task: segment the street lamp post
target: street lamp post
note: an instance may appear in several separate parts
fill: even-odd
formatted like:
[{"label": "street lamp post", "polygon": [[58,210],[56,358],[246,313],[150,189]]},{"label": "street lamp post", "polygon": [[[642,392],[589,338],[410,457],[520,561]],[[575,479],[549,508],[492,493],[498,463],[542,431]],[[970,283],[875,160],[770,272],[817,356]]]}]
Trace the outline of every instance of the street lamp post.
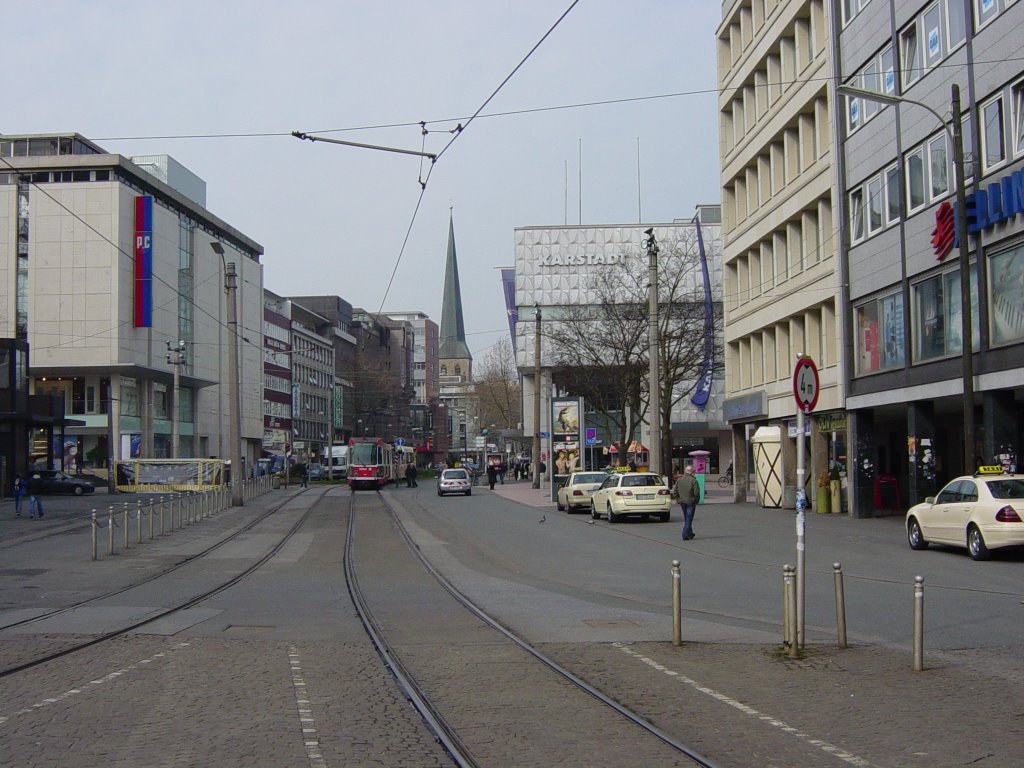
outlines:
[{"label": "street lamp post", "polygon": [[214,241],[210,243],[212,250],[221,257],[223,267],[225,292],[227,296],[227,325],[229,345],[228,381],[229,395],[229,417],[231,476],[231,494],[232,506],[243,506],[242,486],[239,377],[236,288],[237,289],[235,262],[226,262],[224,249],[220,242]]},{"label": "street lamp post", "polygon": [[951,118],[949,122],[933,108],[922,102],[899,96],[867,90],[845,85],[837,86],[836,90],[839,94],[890,105],[906,103],[922,107],[936,117],[951,140],[953,156],[956,209],[956,223],[960,276],[962,369],[964,470],[967,475],[976,471],[975,448],[973,342],[973,327],[966,211],[966,193],[960,93],[958,84],[951,84]]}]

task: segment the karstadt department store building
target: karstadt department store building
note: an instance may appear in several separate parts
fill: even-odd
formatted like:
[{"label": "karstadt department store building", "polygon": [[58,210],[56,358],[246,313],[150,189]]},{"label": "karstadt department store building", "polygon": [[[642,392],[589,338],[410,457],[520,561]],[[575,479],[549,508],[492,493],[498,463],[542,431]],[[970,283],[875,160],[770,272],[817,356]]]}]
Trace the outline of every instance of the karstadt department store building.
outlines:
[{"label": "karstadt department store building", "polygon": [[[28,385],[31,393],[63,396],[66,414],[81,425],[65,429],[63,445],[13,446],[17,469],[28,457],[65,465],[72,448],[99,464],[109,454],[115,458],[171,456],[176,413],[180,457],[230,457],[228,379],[228,334],[224,268],[234,262],[237,274],[242,455],[247,468],[261,455],[263,386],[262,365],[262,246],[205,210],[205,183],[166,155],[131,159],[107,151],[77,134],[0,136],[0,337],[28,343]],[[182,343],[177,402],[174,397],[174,370],[166,345]],[[253,329],[255,343],[246,343],[246,329]]]}]

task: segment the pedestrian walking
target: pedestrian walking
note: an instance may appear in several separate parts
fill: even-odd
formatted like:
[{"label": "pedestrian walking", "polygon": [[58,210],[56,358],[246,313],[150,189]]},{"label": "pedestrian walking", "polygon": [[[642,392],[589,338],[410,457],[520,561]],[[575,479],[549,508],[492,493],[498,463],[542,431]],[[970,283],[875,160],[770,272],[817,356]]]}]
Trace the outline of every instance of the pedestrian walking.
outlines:
[{"label": "pedestrian walking", "polygon": [[488,482],[490,490],[494,491],[495,484],[497,480],[497,474],[498,476],[497,467],[493,464],[488,463],[486,471]]},{"label": "pedestrian walking", "polygon": [[408,488],[418,487],[417,478],[417,470],[414,463],[409,463],[406,468],[405,473]]},{"label": "pedestrian walking", "polygon": [[693,473],[692,464],[685,467],[684,474],[677,479],[671,494],[680,502],[684,517],[684,524],[682,532],[682,540],[690,540],[694,538],[693,523],[696,507],[700,497],[700,490],[698,482]]},{"label": "pedestrian walking", "polygon": [[42,499],[37,490],[30,487],[28,492],[29,518],[42,518],[44,515]]},{"label": "pedestrian walking", "polygon": [[13,490],[13,495],[14,499],[16,516],[20,517],[22,504],[27,492],[27,486],[24,478],[23,478],[20,473],[15,475]]},{"label": "pedestrian walking", "polygon": [[506,470],[506,464],[502,463],[497,466],[497,474],[500,484],[504,484],[505,480]]},{"label": "pedestrian walking", "polygon": [[301,485],[302,488],[308,488],[308,472],[307,465],[303,463],[304,464],[299,465],[299,473]]}]

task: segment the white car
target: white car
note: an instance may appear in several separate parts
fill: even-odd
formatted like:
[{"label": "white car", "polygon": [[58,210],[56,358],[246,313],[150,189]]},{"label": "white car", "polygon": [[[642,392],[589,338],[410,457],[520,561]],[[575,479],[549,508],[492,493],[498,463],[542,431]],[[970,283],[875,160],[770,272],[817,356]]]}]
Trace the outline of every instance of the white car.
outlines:
[{"label": "white car", "polygon": [[559,488],[556,495],[556,507],[559,512],[567,510],[570,514],[578,509],[589,510],[591,495],[604,481],[608,475],[604,472],[573,472]]},{"label": "white car", "polygon": [[470,497],[472,490],[472,477],[467,469],[459,468],[454,469],[446,469],[442,471],[437,483],[437,496],[443,496],[449,494],[463,494]]},{"label": "white car", "polygon": [[980,467],[976,474],[956,478],[947,484],[936,497],[931,497],[907,510],[905,521],[909,546],[916,551],[926,549],[930,543],[942,544],[965,548],[973,560],[987,560],[991,549],[1024,545],[1024,474],[1005,474],[1001,467]]},{"label": "white car", "polygon": [[611,473],[591,497],[591,518],[596,519],[603,515],[608,518],[609,523],[615,523],[625,516],[657,516],[660,521],[667,522],[670,518],[671,498],[665,477],[659,474],[648,472]]}]

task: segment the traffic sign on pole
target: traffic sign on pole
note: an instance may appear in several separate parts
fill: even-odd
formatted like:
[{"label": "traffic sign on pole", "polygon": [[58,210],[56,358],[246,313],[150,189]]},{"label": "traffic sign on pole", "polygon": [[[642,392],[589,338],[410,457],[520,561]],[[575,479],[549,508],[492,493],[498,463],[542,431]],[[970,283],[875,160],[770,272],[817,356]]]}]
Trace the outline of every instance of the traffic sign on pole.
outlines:
[{"label": "traffic sign on pole", "polygon": [[798,409],[804,413],[810,413],[816,406],[819,394],[819,379],[818,370],[813,360],[809,357],[800,357],[796,364],[793,376],[793,389]]}]

